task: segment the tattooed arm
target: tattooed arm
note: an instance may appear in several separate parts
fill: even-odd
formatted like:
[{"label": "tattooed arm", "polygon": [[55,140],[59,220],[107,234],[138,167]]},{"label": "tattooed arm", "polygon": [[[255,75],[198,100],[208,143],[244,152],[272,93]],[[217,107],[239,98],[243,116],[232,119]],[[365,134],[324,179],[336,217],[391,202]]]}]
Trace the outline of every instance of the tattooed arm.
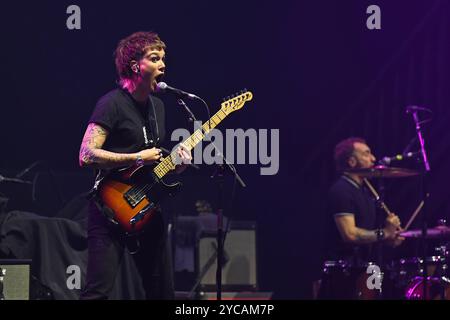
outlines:
[{"label": "tattooed arm", "polygon": [[374,230],[369,230],[358,228],[355,224],[355,220],[354,215],[347,214],[349,215],[335,215],[335,222],[341,236],[344,241],[349,243],[360,244],[372,243],[377,241],[377,236]]},{"label": "tattooed arm", "polygon": [[[361,244],[365,244],[377,242],[377,237],[376,230],[369,230],[357,227],[355,221],[354,215],[350,214],[344,215],[337,215],[334,217],[336,225],[343,240],[348,243]],[[396,229],[399,225],[398,217],[394,215],[386,219],[385,228],[383,228],[385,240],[393,240],[397,238]]]},{"label": "tattooed arm", "polygon": [[102,149],[108,135],[108,131],[100,125],[94,123],[90,123],[87,128],[80,148],[79,157],[79,164],[83,167],[90,167],[104,169],[133,165],[138,157],[138,153],[125,154],[110,152]]}]

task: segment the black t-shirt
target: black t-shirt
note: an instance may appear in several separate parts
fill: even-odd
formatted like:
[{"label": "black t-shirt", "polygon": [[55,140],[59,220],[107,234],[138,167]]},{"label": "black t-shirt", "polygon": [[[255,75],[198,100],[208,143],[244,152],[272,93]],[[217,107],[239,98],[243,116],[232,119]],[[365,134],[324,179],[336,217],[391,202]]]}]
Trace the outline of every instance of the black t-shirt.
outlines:
[{"label": "black t-shirt", "polygon": [[335,223],[334,217],[338,215],[354,215],[355,219],[355,223],[358,228],[373,230],[377,228],[376,223],[376,208],[375,203],[369,192],[364,186],[360,186],[354,181],[348,177],[342,176],[336,181],[330,189],[328,195],[327,210],[329,225],[329,229],[327,233],[327,260],[334,260],[343,259],[347,260],[351,259],[357,262],[366,262],[372,259],[372,247],[370,244],[357,246],[350,244],[344,243]]},{"label": "black t-shirt", "polygon": [[94,110],[89,122],[98,124],[108,130],[109,134],[102,148],[108,151],[120,153],[133,153],[148,148],[159,146],[164,139],[165,135],[165,122],[164,103],[158,98],[151,95],[144,106],[140,104],[125,90],[119,88],[111,91],[99,99]]}]

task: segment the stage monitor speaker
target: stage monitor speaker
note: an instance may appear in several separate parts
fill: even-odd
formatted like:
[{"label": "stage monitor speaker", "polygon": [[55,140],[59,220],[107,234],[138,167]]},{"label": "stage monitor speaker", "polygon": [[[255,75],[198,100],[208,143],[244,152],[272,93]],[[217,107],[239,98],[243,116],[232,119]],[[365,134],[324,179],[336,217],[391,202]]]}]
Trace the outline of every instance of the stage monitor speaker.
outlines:
[{"label": "stage monitor speaker", "polygon": [[[233,222],[226,238],[224,249],[224,262],[222,272],[222,290],[237,291],[250,290],[254,291],[258,290],[257,281],[256,237],[256,231],[255,222],[244,222]],[[198,254],[197,263],[198,275],[203,276],[200,282],[200,289],[206,291],[216,291],[217,249],[217,241],[214,235],[201,236],[198,246]]]},{"label": "stage monitor speaker", "polygon": [[12,259],[10,260],[0,260],[0,300],[29,300],[30,296],[31,263],[32,260]]}]

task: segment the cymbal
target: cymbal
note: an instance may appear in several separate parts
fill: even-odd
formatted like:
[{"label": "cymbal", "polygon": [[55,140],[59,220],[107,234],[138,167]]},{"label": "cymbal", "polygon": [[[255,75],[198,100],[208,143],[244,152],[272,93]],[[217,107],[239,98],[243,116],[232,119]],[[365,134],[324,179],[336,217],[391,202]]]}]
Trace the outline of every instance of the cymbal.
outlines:
[{"label": "cymbal", "polygon": [[397,178],[414,176],[419,175],[419,172],[414,170],[404,168],[392,167],[388,167],[380,165],[369,168],[346,169],[344,172],[352,174],[356,174],[363,178]]},{"label": "cymbal", "polygon": [[[438,227],[427,229],[426,239],[437,239],[450,238],[450,228],[445,226],[438,226]],[[404,232],[400,233],[400,236],[407,238],[421,238],[422,236],[422,230],[411,230]]]}]

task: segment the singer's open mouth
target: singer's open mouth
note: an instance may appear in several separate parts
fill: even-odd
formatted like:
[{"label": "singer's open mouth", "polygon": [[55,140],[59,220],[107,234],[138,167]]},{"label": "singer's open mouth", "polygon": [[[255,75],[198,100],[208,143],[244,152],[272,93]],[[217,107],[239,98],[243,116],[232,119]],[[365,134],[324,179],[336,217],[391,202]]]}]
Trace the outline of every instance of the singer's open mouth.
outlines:
[{"label": "singer's open mouth", "polygon": [[164,73],[162,73],[158,75],[155,77],[156,82],[159,83],[162,79],[164,77]]}]

